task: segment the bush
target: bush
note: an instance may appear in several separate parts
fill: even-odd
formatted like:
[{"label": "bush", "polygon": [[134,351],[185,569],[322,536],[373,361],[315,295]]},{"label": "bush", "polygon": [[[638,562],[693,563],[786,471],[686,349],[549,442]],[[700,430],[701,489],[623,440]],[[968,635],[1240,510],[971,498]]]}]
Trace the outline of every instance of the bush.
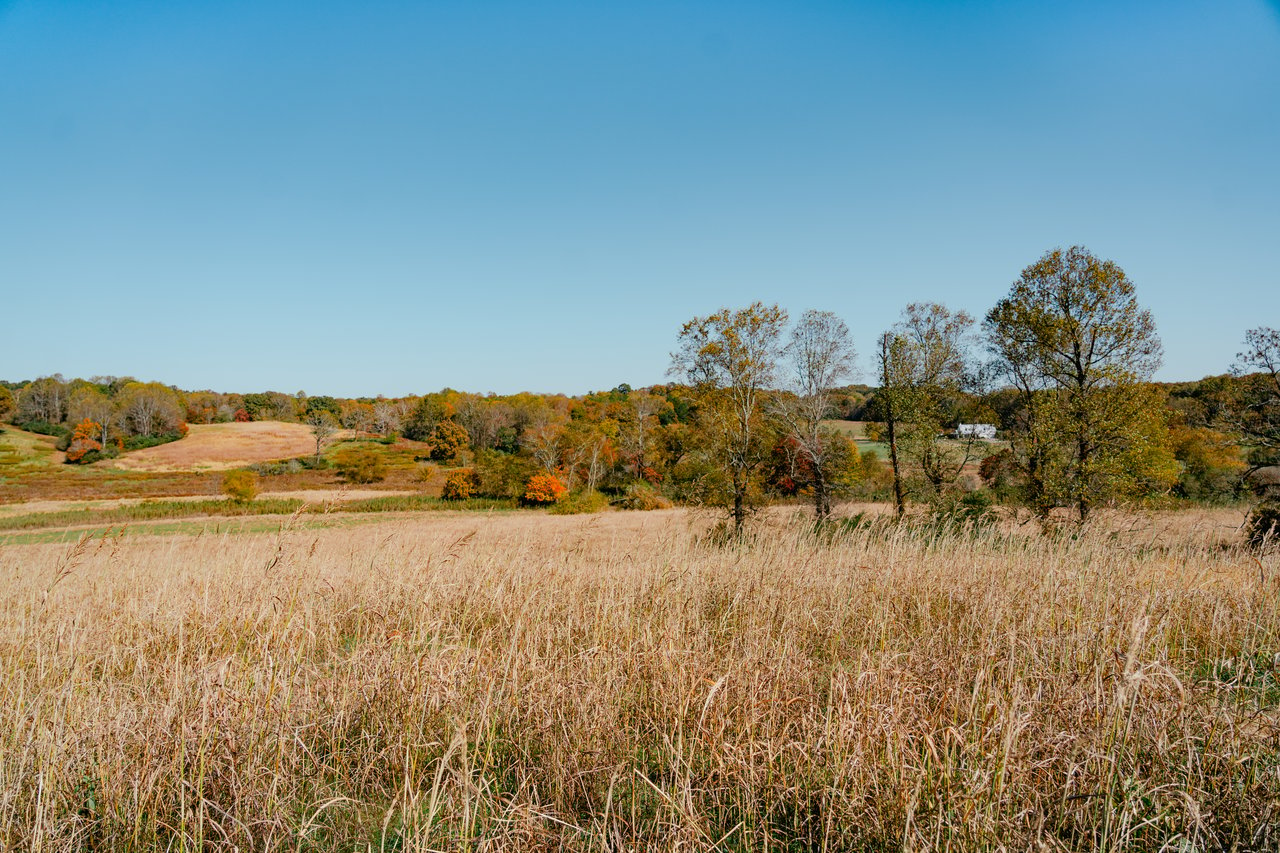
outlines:
[{"label": "bush", "polygon": [[527,482],[523,496],[524,503],[544,506],[556,503],[567,492],[567,487],[557,478],[549,474],[534,474]]},{"label": "bush", "polygon": [[532,462],[523,456],[491,450],[481,450],[476,453],[475,468],[480,480],[480,495],[493,498],[518,499],[523,496],[526,483],[535,472]]},{"label": "bush", "polygon": [[257,475],[247,470],[234,470],[224,475],[222,482],[222,493],[236,503],[247,503],[253,501],[259,492]]},{"label": "bush", "polygon": [[1255,548],[1260,548],[1268,544],[1273,545],[1280,544],[1280,500],[1267,500],[1258,505],[1251,513],[1246,523],[1245,532],[1248,543]]},{"label": "bush", "polygon": [[382,481],[386,476],[386,467],[382,454],[369,449],[357,448],[349,448],[336,453],[333,460],[336,469],[341,477],[349,483],[364,484]]},{"label": "bush", "polygon": [[480,486],[480,480],[478,474],[472,469],[460,469],[449,472],[446,477],[441,496],[445,500],[467,500],[478,494]]},{"label": "bush", "polygon": [[137,450],[173,442],[184,438],[187,434],[186,424],[183,424],[181,429],[156,435],[137,435],[124,437],[122,449],[128,451]]},{"label": "bush", "polygon": [[608,507],[609,503],[607,498],[599,492],[594,490],[582,490],[570,493],[564,496],[550,508],[550,512],[557,515],[580,514],[588,514],[602,511]]},{"label": "bush", "polygon": [[20,429],[28,432],[62,438],[70,436],[71,430],[64,425],[50,423],[46,421],[30,421],[14,424]]},{"label": "bush", "polygon": [[646,483],[637,482],[627,486],[622,496],[614,500],[614,505],[622,509],[646,511],[672,508],[673,502]]},{"label": "bush", "polygon": [[465,427],[453,420],[445,420],[437,424],[431,435],[430,441],[432,445],[430,455],[433,460],[440,461],[446,461],[456,458],[460,452],[470,444],[470,437]]}]

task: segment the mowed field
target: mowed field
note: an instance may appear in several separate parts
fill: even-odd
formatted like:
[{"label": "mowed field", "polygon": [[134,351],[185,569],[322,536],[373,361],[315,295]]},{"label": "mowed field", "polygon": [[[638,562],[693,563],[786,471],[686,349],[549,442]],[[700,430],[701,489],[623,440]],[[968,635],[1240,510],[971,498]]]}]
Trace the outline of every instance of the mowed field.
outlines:
[{"label": "mowed field", "polygon": [[304,456],[315,451],[315,441],[311,430],[307,425],[274,421],[191,425],[187,437],[174,442],[131,452],[107,463],[108,467],[132,471],[156,472],[228,470],[256,463]]},{"label": "mowed field", "polygon": [[1012,523],[978,531],[864,516],[817,531],[785,508],[760,517],[749,540],[725,547],[702,538],[713,517],[687,510],[558,517],[537,513],[421,513],[347,526],[339,514],[230,532],[219,525],[156,536],[0,547],[0,848],[30,850],[1123,850],[1278,849],[1280,817],[1280,566],[1236,547],[1238,512],[1113,515],[1086,530],[1052,536]]}]

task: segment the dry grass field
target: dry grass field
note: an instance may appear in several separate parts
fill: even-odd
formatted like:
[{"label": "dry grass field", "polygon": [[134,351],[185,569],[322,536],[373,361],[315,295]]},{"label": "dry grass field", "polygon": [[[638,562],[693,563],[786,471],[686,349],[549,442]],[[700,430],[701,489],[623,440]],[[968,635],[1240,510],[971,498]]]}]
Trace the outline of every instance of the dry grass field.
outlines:
[{"label": "dry grass field", "polygon": [[227,470],[261,462],[300,457],[315,452],[315,442],[311,430],[307,425],[274,421],[242,423],[194,424],[185,438],[174,442],[131,452],[110,462],[109,467],[132,471],[158,472]]},{"label": "dry grass field", "polygon": [[586,516],[429,514],[326,531],[283,522],[275,532],[134,538],[0,547],[0,846],[7,850],[448,850],[703,851],[898,850],[1275,850],[1280,843],[1280,574],[1274,557],[1259,560],[1229,545],[1238,517],[1210,513],[1114,518],[1079,535],[1049,537],[1025,528],[978,532],[865,520],[815,534],[787,511],[759,521],[760,536],[731,547],[701,541],[707,517],[675,510]]}]

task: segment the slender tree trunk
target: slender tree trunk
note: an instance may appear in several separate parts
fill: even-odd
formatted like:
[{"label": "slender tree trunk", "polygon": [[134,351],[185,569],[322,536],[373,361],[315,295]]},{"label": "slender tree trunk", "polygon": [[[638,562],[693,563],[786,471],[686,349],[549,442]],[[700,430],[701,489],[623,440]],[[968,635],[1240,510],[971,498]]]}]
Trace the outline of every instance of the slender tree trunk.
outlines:
[{"label": "slender tree trunk", "polygon": [[745,520],[745,486],[741,471],[735,470],[733,478],[733,533],[736,538],[741,534]]},{"label": "slender tree trunk", "polygon": [[889,450],[893,479],[893,487],[896,511],[899,518],[905,514],[905,497],[897,448],[896,427],[895,420],[890,410],[886,420],[889,442]]},{"label": "slender tree trunk", "polygon": [[1082,434],[1078,440],[1078,458],[1077,487],[1079,491],[1077,503],[1079,515],[1079,519],[1082,524],[1087,520],[1092,508],[1092,502],[1088,494],[1089,485],[1087,467],[1091,459],[1092,449],[1087,439]]}]

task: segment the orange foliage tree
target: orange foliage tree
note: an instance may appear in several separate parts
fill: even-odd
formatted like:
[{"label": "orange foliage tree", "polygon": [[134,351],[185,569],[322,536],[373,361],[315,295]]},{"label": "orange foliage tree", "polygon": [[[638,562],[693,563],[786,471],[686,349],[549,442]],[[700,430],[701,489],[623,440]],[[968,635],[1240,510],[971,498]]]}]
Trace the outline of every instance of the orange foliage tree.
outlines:
[{"label": "orange foliage tree", "polygon": [[567,491],[567,487],[557,478],[549,474],[541,473],[532,476],[527,483],[523,499],[528,503],[542,505],[555,504]]},{"label": "orange foliage tree", "polygon": [[103,446],[95,437],[102,434],[102,425],[85,417],[74,429],[66,454],[67,461],[71,463],[82,463],[84,459],[89,453],[102,450]]}]

